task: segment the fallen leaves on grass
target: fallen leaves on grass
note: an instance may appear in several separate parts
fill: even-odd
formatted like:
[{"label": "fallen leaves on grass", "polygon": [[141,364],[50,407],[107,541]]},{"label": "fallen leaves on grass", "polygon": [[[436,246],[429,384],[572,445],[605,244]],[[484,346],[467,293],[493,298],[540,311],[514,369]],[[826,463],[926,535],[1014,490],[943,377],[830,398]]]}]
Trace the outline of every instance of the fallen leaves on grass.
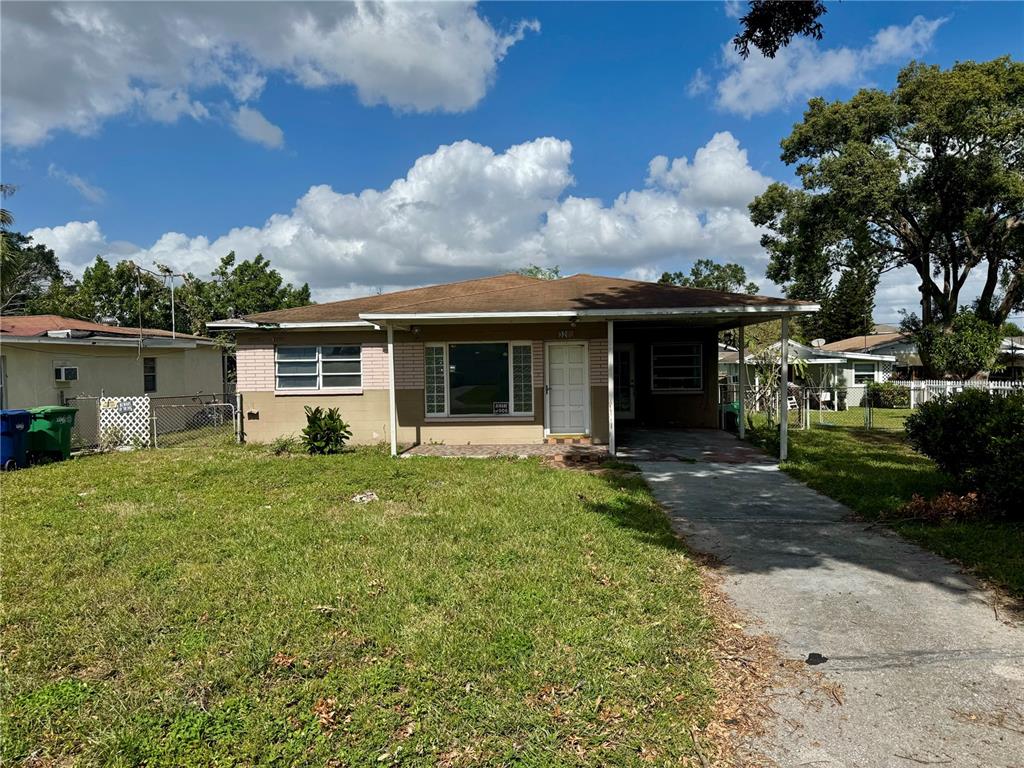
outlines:
[{"label": "fallen leaves on grass", "polygon": [[314,714],[321,729],[328,732],[333,731],[337,726],[336,719],[337,715],[336,702],[335,697],[326,697],[318,700],[312,708],[312,713]]},{"label": "fallen leaves on grass", "polygon": [[271,665],[279,669],[291,669],[294,665],[296,658],[287,654],[282,651],[278,651],[271,659]]}]

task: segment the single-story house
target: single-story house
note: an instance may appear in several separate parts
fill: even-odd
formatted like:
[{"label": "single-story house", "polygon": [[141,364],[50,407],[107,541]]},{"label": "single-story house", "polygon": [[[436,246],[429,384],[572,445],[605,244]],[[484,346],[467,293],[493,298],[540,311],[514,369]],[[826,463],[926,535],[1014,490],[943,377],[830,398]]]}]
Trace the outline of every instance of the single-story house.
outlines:
[{"label": "single-story house", "polygon": [[[790,380],[797,385],[833,389],[837,387],[859,388],[871,383],[881,383],[890,379],[897,358],[892,355],[846,351],[831,349],[829,345],[814,347],[791,341],[789,342]],[[738,351],[730,346],[719,350],[719,369],[723,382],[731,385],[738,383]],[[753,365],[748,362],[747,380],[753,382],[756,373]],[[801,362],[802,374],[792,364]],[[771,348],[776,349],[779,345],[775,343]]]},{"label": "single-story house", "polygon": [[75,396],[125,396],[129,395],[174,396],[223,393],[225,388],[221,349],[212,339],[156,329],[138,328],[116,326],[51,315],[29,315],[0,317],[0,402],[4,408],[22,408],[60,404]]},{"label": "single-story house", "polygon": [[789,317],[818,310],[816,305],[794,300],[718,292],[583,274],[552,280],[509,274],[491,277],[258,314],[209,323],[211,329],[236,331],[237,390],[243,397],[244,432],[249,440],[264,441],[298,433],[305,424],[304,406],[338,407],[358,443],[390,442],[394,454],[400,444],[520,444],[579,441],[606,444],[614,454],[616,425],[716,428],[718,424],[718,331],[780,318],[787,329]]},{"label": "single-story house", "polygon": [[876,327],[876,333],[852,337],[825,344],[820,348],[824,351],[840,354],[852,354],[881,357],[892,360],[889,370],[890,375],[903,379],[920,378],[923,368],[916,344],[909,336],[897,330],[887,330],[880,332]]},{"label": "single-story house", "polygon": [[[909,336],[896,330],[879,332],[880,328],[876,327],[876,333],[848,338],[824,345],[821,349],[834,353],[866,355],[884,360],[893,359],[890,372],[891,377],[902,380],[916,380],[925,378],[924,368],[915,342]],[[997,368],[991,372],[981,372],[974,378],[983,380],[1004,381],[1024,381],[1024,337],[1006,337],[1001,341]]]}]

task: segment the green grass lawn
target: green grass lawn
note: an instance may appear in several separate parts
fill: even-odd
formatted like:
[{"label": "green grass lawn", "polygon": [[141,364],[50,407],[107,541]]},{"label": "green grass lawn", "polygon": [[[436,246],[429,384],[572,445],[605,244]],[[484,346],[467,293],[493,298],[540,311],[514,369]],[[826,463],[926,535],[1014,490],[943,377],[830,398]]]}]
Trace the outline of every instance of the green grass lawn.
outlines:
[{"label": "green grass lawn", "polygon": [[[860,428],[865,426],[867,408],[858,406],[837,411],[810,409],[810,423],[812,428],[834,426]],[[898,431],[902,432],[906,418],[914,411],[908,408],[897,409],[896,408],[870,408],[871,428],[876,429]]]},{"label": "green grass lawn", "polygon": [[884,516],[891,518],[889,525],[903,535],[943,555],[960,561],[984,577],[1005,587],[1019,597],[1024,597],[1024,525],[971,522],[936,525],[900,521],[897,510],[916,493],[928,498],[951,488],[951,483],[931,461],[910,449],[901,432],[861,431],[835,429],[790,431],[791,445],[789,459],[783,469],[817,490],[845,504],[868,520]]},{"label": "green grass lawn", "polygon": [[[698,595],[699,575],[641,481],[620,473],[601,475],[549,469],[534,461],[426,459],[394,460],[374,449],[335,457],[281,456],[241,447],[197,447],[87,457],[2,475],[3,614],[0,622],[4,655],[2,762],[9,763],[104,765],[620,765],[696,761],[689,728],[705,723],[713,698],[709,641],[713,626]],[[381,500],[357,505],[350,497],[369,489]]]}]

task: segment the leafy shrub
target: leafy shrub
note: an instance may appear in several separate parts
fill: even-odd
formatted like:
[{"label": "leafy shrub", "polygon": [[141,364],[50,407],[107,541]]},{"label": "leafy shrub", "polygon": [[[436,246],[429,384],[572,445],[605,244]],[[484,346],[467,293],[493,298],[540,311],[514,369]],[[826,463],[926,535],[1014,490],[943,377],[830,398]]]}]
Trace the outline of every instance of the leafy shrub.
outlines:
[{"label": "leafy shrub", "polygon": [[877,383],[879,382],[868,383],[866,390],[867,404],[876,408],[910,408],[910,393],[908,388],[892,382]]},{"label": "leafy shrub", "polygon": [[336,454],[342,451],[346,442],[352,436],[349,426],[341,417],[338,408],[323,409],[319,406],[312,408],[306,405],[305,410],[307,421],[307,425],[302,431],[301,441],[304,448],[311,454]]},{"label": "leafy shrub", "polygon": [[979,492],[992,513],[1024,520],[1024,506],[1020,503],[1024,492],[1024,391],[1005,396],[970,389],[949,397],[942,397],[924,404],[906,419],[906,430],[910,444],[918,451],[932,458],[940,468],[954,478],[962,490]]}]

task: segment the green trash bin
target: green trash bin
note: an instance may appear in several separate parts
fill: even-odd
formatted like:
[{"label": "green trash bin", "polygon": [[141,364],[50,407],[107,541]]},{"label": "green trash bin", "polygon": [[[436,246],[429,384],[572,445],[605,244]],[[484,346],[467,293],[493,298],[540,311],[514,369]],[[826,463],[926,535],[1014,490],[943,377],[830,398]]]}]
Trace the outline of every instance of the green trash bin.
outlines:
[{"label": "green trash bin", "polygon": [[29,409],[32,416],[32,422],[29,429],[27,445],[29,456],[34,460],[41,458],[56,460],[63,460],[69,458],[71,451],[71,439],[77,408],[62,406],[43,406]]},{"label": "green trash bin", "polygon": [[724,428],[729,431],[738,432],[739,421],[740,405],[738,401],[727,403],[721,403],[720,408]]}]

